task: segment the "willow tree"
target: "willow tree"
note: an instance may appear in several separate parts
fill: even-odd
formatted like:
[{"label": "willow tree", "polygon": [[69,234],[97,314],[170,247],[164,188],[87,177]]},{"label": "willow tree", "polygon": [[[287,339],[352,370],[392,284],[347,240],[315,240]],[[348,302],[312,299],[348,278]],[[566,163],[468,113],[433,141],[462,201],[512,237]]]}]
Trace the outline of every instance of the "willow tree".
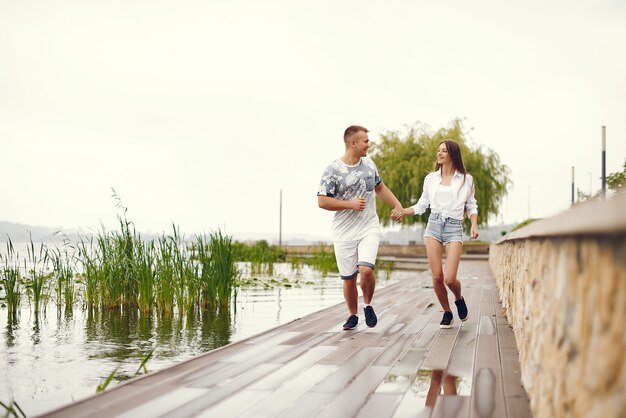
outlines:
[{"label": "willow tree", "polygon": [[[474,177],[479,214],[478,218],[479,224],[485,225],[490,217],[500,214],[500,205],[510,183],[508,167],[500,163],[500,158],[493,150],[468,145],[467,136],[463,129],[461,120],[456,119],[451,122],[449,127],[439,129],[435,132],[431,132],[423,125],[416,125],[409,128],[407,132],[389,131],[382,133],[380,140],[373,148],[372,157],[384,182],[405,207],[415,204],[422,193],[424,177],[434,169],[437,149],[442,140],[450,139],[459,143],[466,169]],[[382,224],[387,225],[393,222],[390,218],[391,207],[377,200],[377,211]],[[418,222],[427,223],[429,210],[424,215],[413,217],[405,217],[403,223],[408,225]]]}]

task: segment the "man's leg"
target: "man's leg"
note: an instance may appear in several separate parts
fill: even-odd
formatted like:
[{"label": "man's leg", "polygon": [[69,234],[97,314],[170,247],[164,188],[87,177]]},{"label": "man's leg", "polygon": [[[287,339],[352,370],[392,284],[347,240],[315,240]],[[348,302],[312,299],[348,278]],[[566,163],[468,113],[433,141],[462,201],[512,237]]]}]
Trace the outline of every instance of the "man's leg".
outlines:
[{"label": "man's leg", "polygon": [[350,315],[356,315],[358,310],[358,292],[356,284],[356,278],[358,273],[357,262],[357,241],[343,241],[334,243],[334,247],[337,264],[341,278],[343,282],[343,291],[344,299]]},{"label": "man's leg", "polygon": [[352,279],[343,279],[343,293],[346,304],[350,315],[356,315],[358,311],[358,292],[356,282],[356,273]]},{"label": "man's leg", "polygon": [[374,293],[375,289],[375,277],[373,268],[367,266],[359,265],[360,281],[360,286],[363,294],[363,298],[365,305],[370,305],[373,298]]},{"label": "man's leg", "polygon": [[380,237],[379,234],[373,234],[365,237],[359,242],[358,249],[358,260],[357,264],[361,276],[360,281],[365,306],[364,311],[366,323],[369,327],[374,327],[377,323],[377,317],[371,304],[373,299],[375,288],[375,278],[374,271]]}]

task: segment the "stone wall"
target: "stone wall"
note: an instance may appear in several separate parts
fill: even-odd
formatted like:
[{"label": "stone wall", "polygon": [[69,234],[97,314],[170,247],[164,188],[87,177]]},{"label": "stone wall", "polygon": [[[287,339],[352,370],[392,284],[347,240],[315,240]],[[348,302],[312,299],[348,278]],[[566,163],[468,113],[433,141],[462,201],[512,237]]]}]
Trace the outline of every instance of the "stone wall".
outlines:
[{"label": "stone wall", "polygon": [[501,299],[508,320],[514,331],[520,355],[522,382],[530,398],[533,415],[540,418],[569,417],[626,417],[626,192],[606,201],[588,202],[552,218],[539,221],[506,236],[490,248],[490,264],[498,285]]}]

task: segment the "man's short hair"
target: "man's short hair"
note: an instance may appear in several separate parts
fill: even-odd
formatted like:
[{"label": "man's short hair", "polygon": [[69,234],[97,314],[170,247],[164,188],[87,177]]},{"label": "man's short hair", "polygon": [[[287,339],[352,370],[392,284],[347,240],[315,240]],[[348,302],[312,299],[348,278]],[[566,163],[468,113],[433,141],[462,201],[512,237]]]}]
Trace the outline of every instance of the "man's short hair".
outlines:
[{"label": "man's short hair", "polygon": [[347,142],[351,136],[352,137],[355,134],[361,131],[366,133],[370,132],[366,128],[361,126],[355,125],[351,125],[345,130],[344,135],[344,142]]}]

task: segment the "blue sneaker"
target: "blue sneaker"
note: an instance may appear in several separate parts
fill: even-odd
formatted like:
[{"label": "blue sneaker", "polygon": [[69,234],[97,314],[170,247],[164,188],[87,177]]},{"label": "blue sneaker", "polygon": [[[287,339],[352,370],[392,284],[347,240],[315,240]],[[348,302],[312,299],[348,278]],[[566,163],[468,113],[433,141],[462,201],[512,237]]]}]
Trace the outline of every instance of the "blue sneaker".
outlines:
[{"label": "blue sneaker", "polygon": [[468,309],[463,297],[462,298],[454,302],[457,307],[457,310],[459,317],[461,321],[466,321],[468,317]]},{"label": "blue sneaker", "polygon": [[372,327],[376,326],[377,322],[377,317],[372,306],[366,306],[364,309],[366,323],[368,327]]},{"label": "blue sneaker", "polygon": [[355,328],[357,326],[358,322],[358,316],[356,315],[350,315],[352,316],[348,317],[343,327],[344,330],[351,330]]},{"label": "blue sneaker", "polygon": [[453,322],[453,316],[452,312],[448,311],[444,311],[443,317],[440,323],[440,328],[444,329],[448,329],[452,327],[451,326]]}]

